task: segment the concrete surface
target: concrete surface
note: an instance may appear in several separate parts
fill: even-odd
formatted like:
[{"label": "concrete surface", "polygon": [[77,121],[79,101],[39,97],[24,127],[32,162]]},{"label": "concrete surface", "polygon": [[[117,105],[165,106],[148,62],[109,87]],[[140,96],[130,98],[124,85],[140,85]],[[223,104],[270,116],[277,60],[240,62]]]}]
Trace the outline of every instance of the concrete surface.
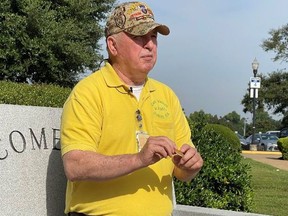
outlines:
[{"label": "concrete surface", "polygon": [[207,208],[192,206],[181,205],[177,205],[173,212],[172,216],[266,216],[262,214],[252,213],[240,212],[225,210],[211,208]]},{"label": "concrete surface", "polygon": [[285,160],[281,159],[282,155],[281,152],[275,151],[276,152],[266,151],[242,151],[242,156],[248,158],[250,158],[256,161],[268,164],[282,170],[288,171],[288,160]]}]

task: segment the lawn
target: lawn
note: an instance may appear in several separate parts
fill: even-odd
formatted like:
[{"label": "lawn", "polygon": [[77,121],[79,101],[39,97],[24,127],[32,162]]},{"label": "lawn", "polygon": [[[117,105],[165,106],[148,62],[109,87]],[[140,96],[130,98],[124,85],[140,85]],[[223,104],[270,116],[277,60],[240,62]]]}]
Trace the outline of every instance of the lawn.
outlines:
[{"label": "lawn", "polygon": [[251,165],[251,170],[250,174],[252,175],[252,187],[254,191],[254,199],[253,213],[263,214],[277,216],[288,216],[288,171],[280,170],[272,166],[252,160],[253,159],[246,158],[245,161]]}]

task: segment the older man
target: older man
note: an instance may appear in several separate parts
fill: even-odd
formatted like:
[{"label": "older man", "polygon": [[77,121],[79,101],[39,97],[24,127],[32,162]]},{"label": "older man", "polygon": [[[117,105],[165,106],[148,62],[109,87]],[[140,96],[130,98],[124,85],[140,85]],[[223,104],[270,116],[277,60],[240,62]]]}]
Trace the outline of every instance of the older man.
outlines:
[{"label": "older man", "polygon": [[177,97],[169,87],[147,76],[156,63],[157,57],[157,34],[168,35],[170,31],[168,27],[155,22],[153,12],[145,3],[137,2],[130,2],[122,4],[115,8],[107,22],[105,32],[109,59],[100,70],[80,81],[73,90],[64,106],[61,127],[61,147],[65,172],[67,178],[66,207],[65,211],[68,215],[145,216],[170,216],[173,209],[172,202],[172,182],[173,176],[183,181],[189,181],[195,177],[202,167],[203,162],[200,155],[192,144],[190,130]]}]

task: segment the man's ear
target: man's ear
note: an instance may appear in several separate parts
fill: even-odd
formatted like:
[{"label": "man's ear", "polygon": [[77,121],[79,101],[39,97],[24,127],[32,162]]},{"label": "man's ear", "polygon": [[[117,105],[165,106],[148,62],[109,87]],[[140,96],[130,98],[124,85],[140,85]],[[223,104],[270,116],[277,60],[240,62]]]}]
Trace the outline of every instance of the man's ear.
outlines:
[{"label": "man's ear", "polygon": [[116,40],[113,36],[109,36],[106,40],[107,45],[108,49],[113,56],[115,56],[117,53],[117,45]]}]

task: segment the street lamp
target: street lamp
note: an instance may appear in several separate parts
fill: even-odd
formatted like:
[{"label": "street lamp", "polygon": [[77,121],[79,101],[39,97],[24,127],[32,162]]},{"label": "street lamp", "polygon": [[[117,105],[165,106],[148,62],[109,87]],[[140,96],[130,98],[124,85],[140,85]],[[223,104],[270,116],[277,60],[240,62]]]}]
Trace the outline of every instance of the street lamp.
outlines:
[{"label": "street lamp", "polygon": [[[253,90],[253,126],[252,143],[250,144],[255,144],[255,118],[256,120],[255,114],[256,98],[256,91],[257,93],[257,98],[258,96],[258,88],[253,88],[250,90]],[[252,63],[253,74],[255,79],[253,80],[256,80],[256,77],[259,66],[259,64],[256,58],[255,58],[253,62]]]}]

